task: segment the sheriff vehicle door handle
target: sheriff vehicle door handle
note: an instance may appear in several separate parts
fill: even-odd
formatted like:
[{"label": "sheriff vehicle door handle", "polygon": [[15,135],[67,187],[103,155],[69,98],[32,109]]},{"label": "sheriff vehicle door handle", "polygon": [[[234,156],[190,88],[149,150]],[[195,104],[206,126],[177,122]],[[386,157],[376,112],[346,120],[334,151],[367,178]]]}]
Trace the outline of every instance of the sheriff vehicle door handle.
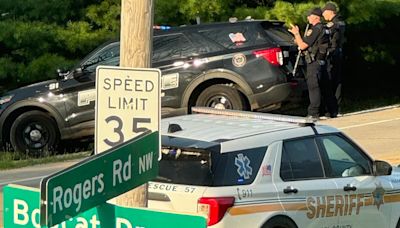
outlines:
[{"label": "sheriff vehicle door handle", "polygon": [[343,190],[346,191],[355,191],[358,189],[354,186],[347,185],[345,186],[344,186]]},{"label": "sheriff vehicle door handle", "polygon": [[291,187],[293,186],[290,186],[286,187],[283,191],[283,193],[287,194],[292,193],[298,193],[298,189]]}]

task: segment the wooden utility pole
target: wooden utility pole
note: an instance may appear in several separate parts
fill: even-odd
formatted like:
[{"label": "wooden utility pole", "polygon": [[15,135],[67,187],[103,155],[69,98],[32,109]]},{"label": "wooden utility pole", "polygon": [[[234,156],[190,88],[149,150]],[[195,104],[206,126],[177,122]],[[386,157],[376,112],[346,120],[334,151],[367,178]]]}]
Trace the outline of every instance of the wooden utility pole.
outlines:
[{"label": "wooden utility pole", "polygon": [[[152,47],[153,15],[153,4],[154,0],[121,0],[121,22],[120,45],[120,67],[128,67],[149,68],[151,67]],[[147,207],[147,183],[116,198],[116,204],[121,206],[138,207]]]}]

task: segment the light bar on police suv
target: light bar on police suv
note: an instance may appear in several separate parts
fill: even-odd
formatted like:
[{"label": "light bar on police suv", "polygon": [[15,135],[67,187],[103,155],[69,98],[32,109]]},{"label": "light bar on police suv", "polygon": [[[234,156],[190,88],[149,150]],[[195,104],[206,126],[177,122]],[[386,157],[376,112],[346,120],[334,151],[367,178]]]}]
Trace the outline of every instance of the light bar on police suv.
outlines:
[{"label": "light bar on police suv", "polygon": [[278,114],[263,113],[259,113],[247,111],[234,110],[224,109],[218,109],[207,107],[192,107],[192,113],[200,113],[207,114],[222,115],[239,117],[243,117],[255,119],[271,120],[276,121],[293,123],[304,124],[313,124],[318,120],[309,118],[297,116],[282,115]]}]

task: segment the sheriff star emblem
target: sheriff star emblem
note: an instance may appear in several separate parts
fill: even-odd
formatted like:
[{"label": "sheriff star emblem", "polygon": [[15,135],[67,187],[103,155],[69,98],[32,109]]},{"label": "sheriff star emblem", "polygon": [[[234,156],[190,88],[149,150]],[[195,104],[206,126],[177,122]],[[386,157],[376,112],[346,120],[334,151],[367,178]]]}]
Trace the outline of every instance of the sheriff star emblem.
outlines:
[{"label": "sheriff star emblem", "polygon": [[378,210],[380,209],[380,206],[384,204],[384,195],[385,191],[381,184],[379,183],[380,184],[375,184],[376,186],[376,188],[372,193],[374,199],[374,203],[372,204],[376,205]]},{"label": "sheriff star emblem", "polygon": [[306,36],[310,36],[312,33],[312,29],[311,29],[307,31]]}]

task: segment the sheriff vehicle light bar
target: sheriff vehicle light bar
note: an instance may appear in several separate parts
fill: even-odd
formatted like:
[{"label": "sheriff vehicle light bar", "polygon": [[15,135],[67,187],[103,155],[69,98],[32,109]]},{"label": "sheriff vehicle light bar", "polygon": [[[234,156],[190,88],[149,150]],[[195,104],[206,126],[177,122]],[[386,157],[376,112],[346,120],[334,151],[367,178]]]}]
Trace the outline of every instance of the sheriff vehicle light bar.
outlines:
[{"label": "sheriff vehicle light bar", "polygon": [[284,115],[265,113],[257,113],[253,112],[236,110],[222,109],[218,109],[207,107],[192,107],[192,112],[208,114],[221,115],[240,117],[244,117],[248,118],[257,119],[270,120],[284,122],[303,124],[313,124],[318,120],[309,118],[297,116],[295,116]]}]

